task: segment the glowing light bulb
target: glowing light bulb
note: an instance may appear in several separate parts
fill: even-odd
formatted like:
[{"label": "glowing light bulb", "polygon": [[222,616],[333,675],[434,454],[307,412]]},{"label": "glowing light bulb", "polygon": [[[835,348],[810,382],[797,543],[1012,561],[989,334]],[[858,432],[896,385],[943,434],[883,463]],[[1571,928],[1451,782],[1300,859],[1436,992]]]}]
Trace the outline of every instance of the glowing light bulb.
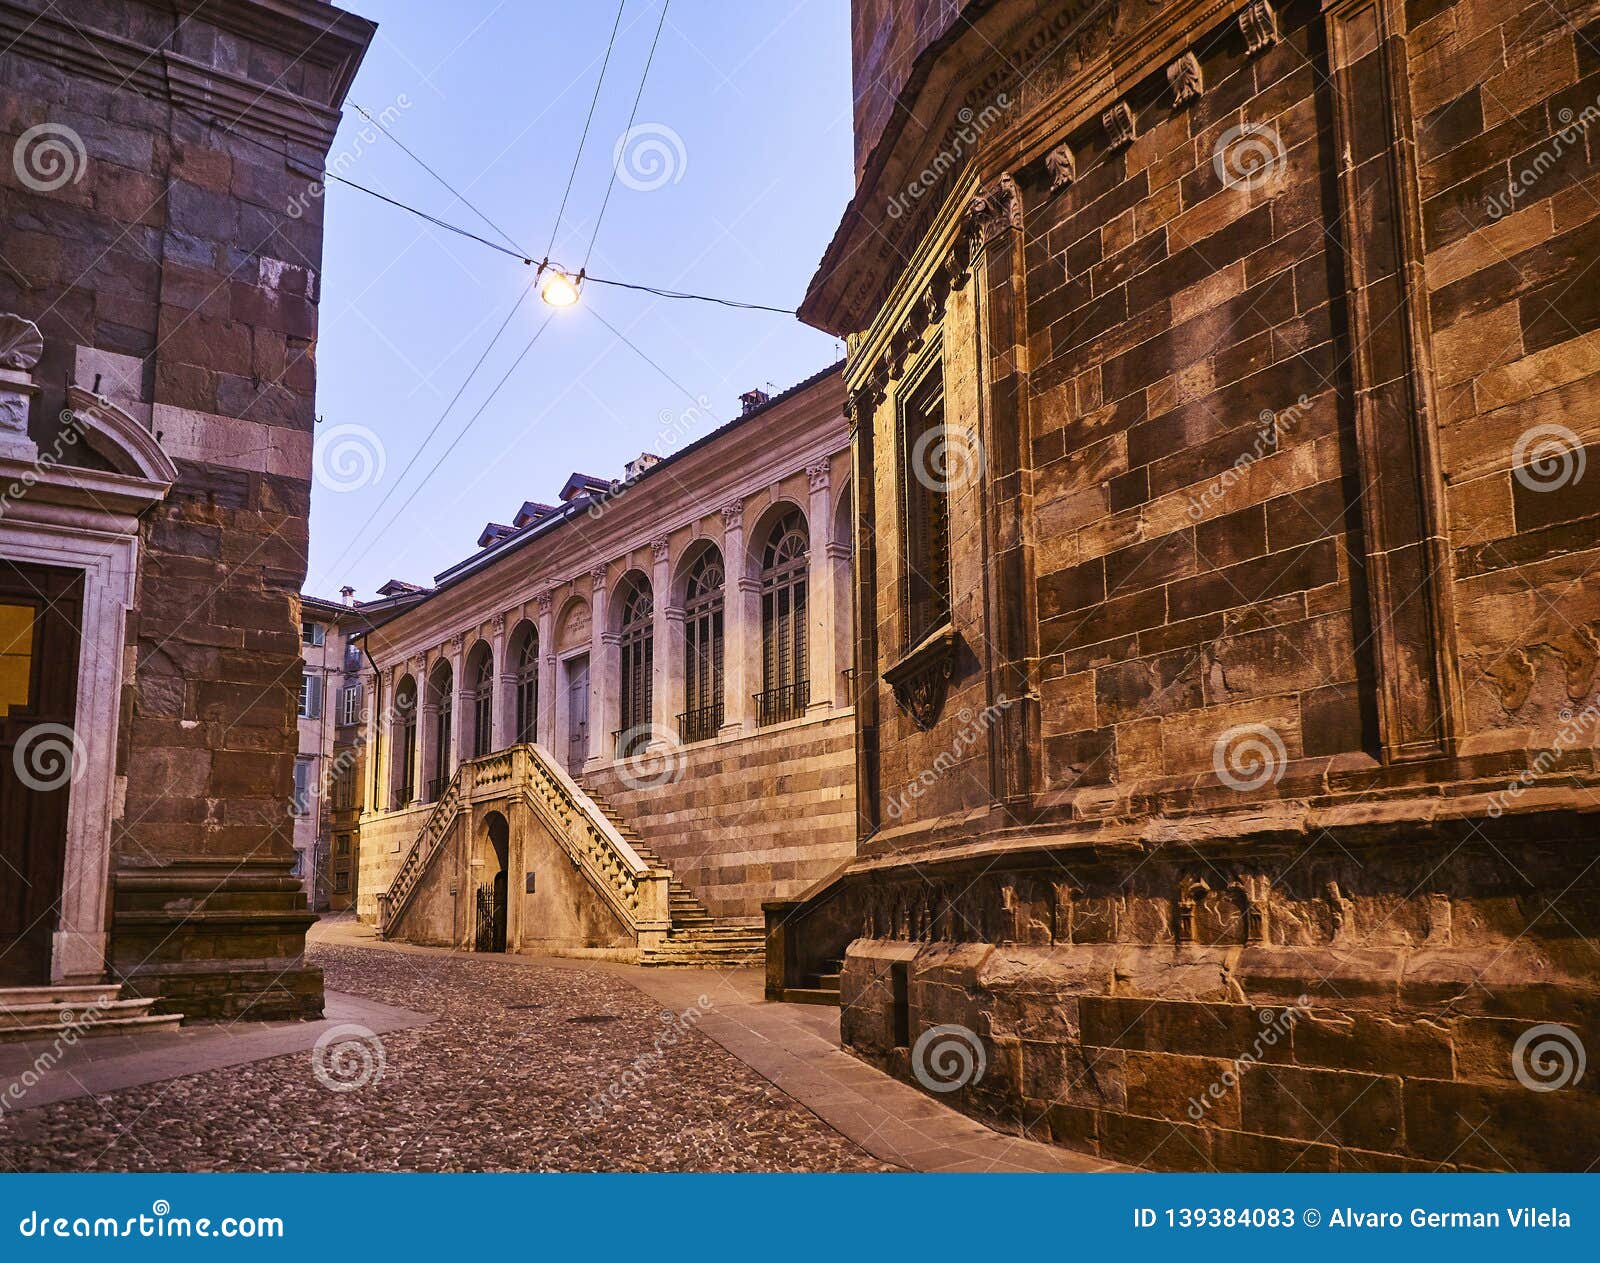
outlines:
[{"label": "glowing light bulb", "polygon": [[574,306],[579,300],[579,289],[576,281],[560,271],[553,269],[541,289],[541,298],[547,305],[560,308]]}]

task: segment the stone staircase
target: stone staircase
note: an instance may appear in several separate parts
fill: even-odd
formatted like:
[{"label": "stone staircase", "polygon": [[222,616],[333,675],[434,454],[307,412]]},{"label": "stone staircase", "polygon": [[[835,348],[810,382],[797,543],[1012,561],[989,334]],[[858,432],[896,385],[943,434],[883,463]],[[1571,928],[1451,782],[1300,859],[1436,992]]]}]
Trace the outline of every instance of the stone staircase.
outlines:
[{"label": "stone staircase", "polygon": [[821,971],[805,975],[802,986],[784,988],[782,998],[785,1003],[801,1003],[836,1006],[840,1005],[840,986],[843,961],[835,960],[826,963]]},{"label": "stone staircase", "polygon": [[152,1011],[160,998],[123,998],[121,985],[85,985],[0,988],[0,1042],[52,1039],[63,1036],[81,1038],[176,1030],[183,1019],[181,1014],[157,1014]]},{"label": "stone staircase", "polygon": [[[669,880],[669,910],[671,927],[663,944],[641,947],[639,964],[662,967],[758,967],[765,962],[765,935],[763,927],[719,922],[675,873]],[[672,872],[659,855],[645,843],[604,795],[586,783],[584,791],[633,849],[651,868]]]}]

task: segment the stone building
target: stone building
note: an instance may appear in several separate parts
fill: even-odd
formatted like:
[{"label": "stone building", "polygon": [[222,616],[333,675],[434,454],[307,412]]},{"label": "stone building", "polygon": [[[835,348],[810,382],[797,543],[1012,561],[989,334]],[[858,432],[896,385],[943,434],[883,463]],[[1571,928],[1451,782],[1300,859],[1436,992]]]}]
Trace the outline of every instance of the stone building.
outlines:
[{"label": "stone building", "polygon": [[616,481],[575,472],[552,503],[524,502],[509,522],[486,525],[476,554],[439,575],[430,596],[363,638],[377,675],[370,687],[368,808],[362,816],[358,913],[392,937],[493,950],[606,950],[657,962],[736,960],[760,954],[762,901],[801,894],[850,859],[854,845],[847,444],[841,373],[836,365],[774,399],[753,391],[740,417],[665,458],[644,454]]},{"label": "stone building", "polygon": [[8,709],[0,768],[5,868],[25,875],[0,887],[0,984],[85,984],[79,1004],[108,993],[107,982],[191,1017],[296,1017],[322,1011],[322,977],[302,960],[307,903],[293,872],[290,814],[300,664],[297,592],[305,575],[321,240],[321,204],[304,193],[321,170],[345,94],[375,28],[320,0],[206,0],[180,7],[150,2],[0,0],[0,464],[0,602]]},{"label": "stone building", "polygon": [[1126,0],[1044,4],[855,0],[856,191],[802,306],[803,319],[849,339],[847,382],[855,471],[860,855],[837,882],[771,914],[770,990],[845,950],[843,1037],[859,1054],[1004,1127],[1131,1162],[1171,1168],[1590,1168],[1600,1155],[1600,1102],[1581,1066],[1600,1035],[1600,878],[1595,855],[1600,605],[1599,291],[1584,274],[1598,256],[1600,8],[1578,0]]}]

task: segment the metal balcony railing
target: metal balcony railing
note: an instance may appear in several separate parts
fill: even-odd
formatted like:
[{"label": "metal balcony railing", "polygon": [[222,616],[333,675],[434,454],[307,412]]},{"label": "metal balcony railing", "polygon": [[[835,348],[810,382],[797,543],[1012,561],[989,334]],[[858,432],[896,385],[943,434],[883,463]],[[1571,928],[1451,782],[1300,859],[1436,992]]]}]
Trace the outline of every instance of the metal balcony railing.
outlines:
[{"label": "metal balcony railing", "polygon": [[684,744],[713,739],[723,724],[725,711],[724,703],[719,703],[684,712],[678,716],[679,737]]},{"label": "metal balcony railing", "polygon": [[755,695],[758,726],[766,726],[802,717],[809,703],[809,681],[801,681],[764,691]]}]

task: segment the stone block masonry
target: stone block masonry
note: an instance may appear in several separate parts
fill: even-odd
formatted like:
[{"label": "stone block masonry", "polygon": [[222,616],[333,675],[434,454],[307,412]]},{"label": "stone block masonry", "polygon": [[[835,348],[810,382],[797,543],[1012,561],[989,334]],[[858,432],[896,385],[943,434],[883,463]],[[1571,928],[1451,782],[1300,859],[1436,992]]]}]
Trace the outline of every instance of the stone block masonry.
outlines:
[{"label": "stone block masonry", "polygon": [[[292,216],[288,207],[327,154],[344,94],[375,28],[320,0],[224,0],[181,14],[159,4],[81,1],[66,14],[41,0],[0,0],[0,219],[5,225],[0,305],[37,321],[46,343],[31,428],[42,450],[56,437],[68,382],[98,392],[152,430],[178,467],[178,482],[146,519],[122,681],[121,731],[91,736],[118,744],[110,973],[190,1017],[293,1017],[321,1012],[321,975],[303,964],[303,934],[311,918],[289,866],[296,692],[299,681],[298,596],[306,567],[322,228],[319,201]],[[61,182],[27,177],[21,151],[45,127],[62,142],[73,164]]]},{"label": "stone block masonry", "polygon": [[[1519,6],[1476,0],[1197,0],[967,7],[954,34],[921,20],[918,4],[859,3],[891,29],[898,71],[859,103],[860,185],[803,305],[802,317],[852,341],[847,373],[857,472],[860,854],[836,883],[788,915],[788,949],[801,961],[845,953],[845,1036],[862,1055],[926,1085],[927,1051],[955,1030],[984,1074],[957,1085],[956,1100],[995,1123],[1150,1167],[1588,1169],[1600,1156],[1592,1072],[1600,978],[1594,840],[1600,811],[1599,468],[1590,238],[1600,220],[1600,10],[1589,0]],[[948,544],[911,528],[926,470],[908,458],[907,426],[931,417],[977,473],[941,481]],[[917,637],[906,574],[911,558],[948,558],[948,650],[936,658]],[[961,122],[1003,99],[1004,118],[970,143]],[[1255,1037],[1289,1005],[1293,1028],[1259,1051]],[[995,714],[978,744],[961,737],[975,713]],[[883,51],[858,45],[858,73]]]}]

